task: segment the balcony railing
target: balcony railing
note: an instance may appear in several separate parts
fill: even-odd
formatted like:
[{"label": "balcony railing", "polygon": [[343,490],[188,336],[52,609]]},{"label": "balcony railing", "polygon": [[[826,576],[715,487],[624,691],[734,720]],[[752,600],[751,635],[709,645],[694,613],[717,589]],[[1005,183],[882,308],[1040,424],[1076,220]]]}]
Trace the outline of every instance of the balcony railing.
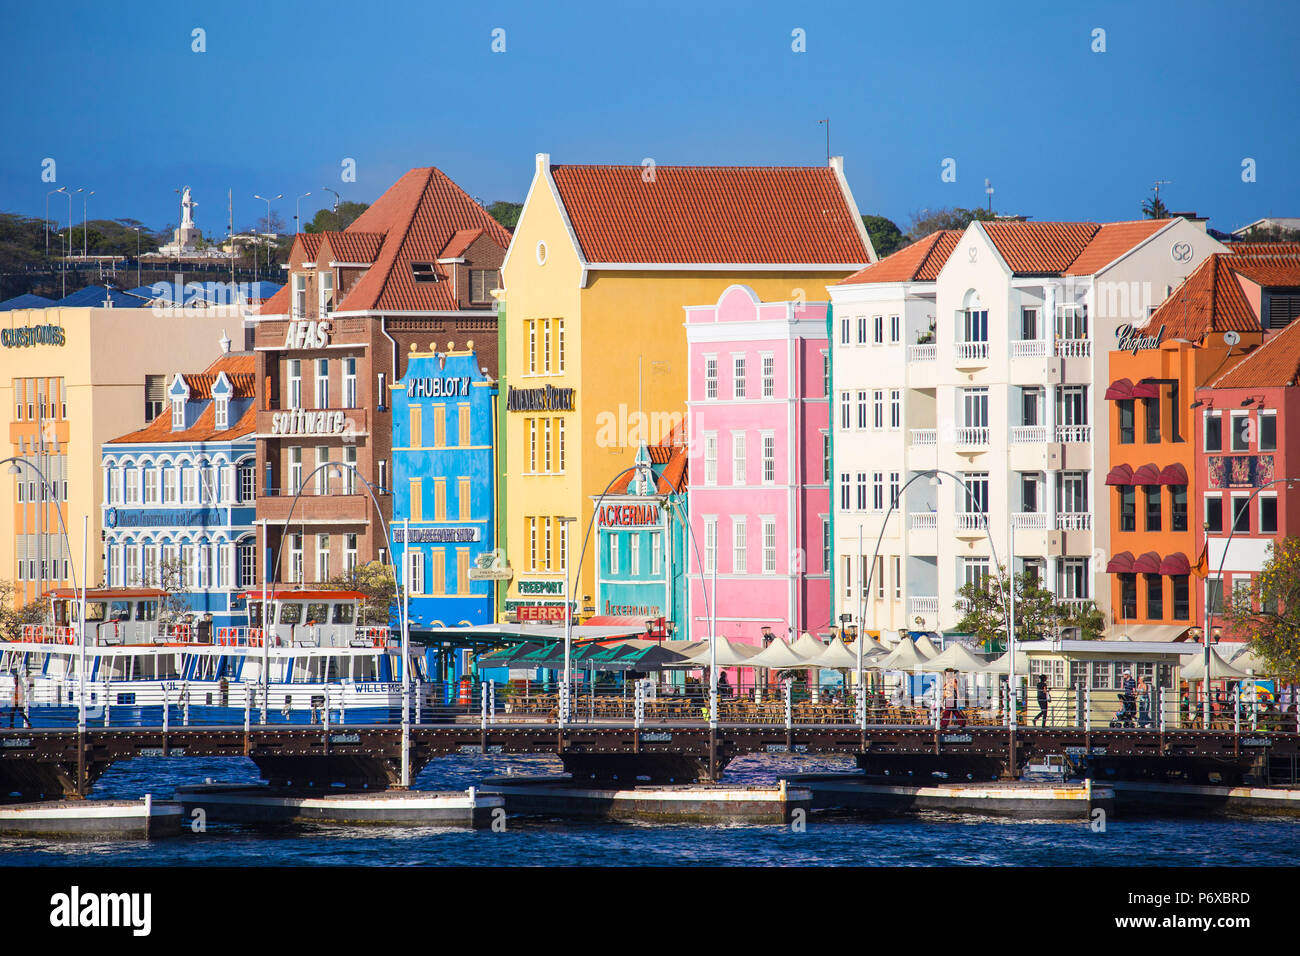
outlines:
[{"label": "balcony railing", "polygon": [[1057,357],[1068,358],[1090,357],[1092,353],[1091,341],[1086,339],[1058,339],[1055,343],[1055,353]]},{"label": "balcony railing", "polygon": [[909,610],[909,614],[916,615],[937,614],[939,607],[939,598],[936,596],[910,596],[908,602]]},{"label": "balcony railing", "polygon": [[1046,530],[1048,526],[1048,514],[1044,512],[1024,512],[1012,514],[1012,525],[1015,530]]},{"label": "balcony railing", "polygon": [[990,431],[988,427],[969,426],[956,429],[956,443],[960,446],[986,446],[990,444]]},{"label": "balcony railing", "polygon": [[1012,426],[1010,430],[1010,444],[1018,444],[1046,443],[1047,439],[1047,427],[1042,425],[1032,425],[1030,426]]},{"label": "balcony railing", "polygon": [[937,530],[937,513],[933,512],[912,512],[909,516],[909,527],[913,530]]},{"label": "balcony railing", "polygon": [[1064,531],[1086,531],[1092,529],[1092,514],[1088,512],[1077,513],[1071,512],[1063,512],[1056,515],[1056,529]]},{"label": "balcony railing", "polygon": [[912,345],[908,347],[908,358],[909,362],[932,362],[937,360],[937,345],[933,343],[928,344]]},{"label": "balcony railing", "polygon": [[933,428],[910,429],[910,443],[914,446],[933,446],[937,444],[937,429]]},{"label": "balcony railing", "polygon": [[1092,425],[1057,425],[1056,430],[1056,443],[1088,443],[1092,441]]},{"label": "balcony railing", "polygon": [[1012,340],[1011,345],[1011,358],[1028,358],[1045,357],[1048,353],[1048,343],[1044,340]]},{"label": "balcony railing", "polygon": [[1065,606],[1074,612],[1078,612],[1093,604],[1092,599],[1086,598],[1059,598],[1058,603]]},{"label": "balcony railing", "polygon": [[955,525],[958,531],[983,531],[985,528],[985,514],[978,512],[957,512],[955,515]]},{"label": "balcony railing", "polygon": [[989,356],[989,342],[960,342],[955,345],[955,360],[966,362],[987,360]]}]

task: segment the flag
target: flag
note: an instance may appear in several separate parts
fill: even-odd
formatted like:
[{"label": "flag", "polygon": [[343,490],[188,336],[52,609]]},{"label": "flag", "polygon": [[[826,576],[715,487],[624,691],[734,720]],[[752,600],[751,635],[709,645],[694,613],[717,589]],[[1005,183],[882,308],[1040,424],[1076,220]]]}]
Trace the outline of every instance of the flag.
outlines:
[{"label": "flag", "polygon": [[1203,579],[1207,577],[1209,569],[1208,562],[1208,541],[1203,547],[1201,552],[1196,562],[1191,569],[1192,573],[1199,578]]}]

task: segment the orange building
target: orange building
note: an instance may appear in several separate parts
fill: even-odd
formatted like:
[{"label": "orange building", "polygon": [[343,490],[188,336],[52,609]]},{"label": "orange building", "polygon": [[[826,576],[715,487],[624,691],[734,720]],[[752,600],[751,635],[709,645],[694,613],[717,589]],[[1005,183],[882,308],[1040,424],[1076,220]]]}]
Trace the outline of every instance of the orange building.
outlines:
[{"label": "orange building", "polygon": [[1119,329],[1119,346],[1109,357],[1110,444],[1106,484],[1112,499],[1108,571],[1111,581],[1115,633],[1137,640],[1176,640],[1198,620],[1198,590],[1192,581],[1200,550],[1201,489],[1195,487],[1199,452],[1195,440],[1196,390],[1223,375],[1260,344],[1264,335],[1243,278],[1269,265],[1271,249],[1244,243],[1228,253],[1212,254],[1172,293],[1141,328]]}]

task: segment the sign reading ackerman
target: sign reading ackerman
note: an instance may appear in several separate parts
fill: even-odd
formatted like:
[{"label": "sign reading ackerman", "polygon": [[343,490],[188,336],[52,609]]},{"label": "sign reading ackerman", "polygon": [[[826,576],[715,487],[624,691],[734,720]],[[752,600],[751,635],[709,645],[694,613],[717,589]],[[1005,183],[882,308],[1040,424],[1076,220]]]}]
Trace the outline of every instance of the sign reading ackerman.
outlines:
[{"label": "sign reading ackerman", "polygon": [[549,385],[542,388],[523,389],[510,387],[508,392],[507,407],[509,411],[575,411],[575,388],[558,388]]}]

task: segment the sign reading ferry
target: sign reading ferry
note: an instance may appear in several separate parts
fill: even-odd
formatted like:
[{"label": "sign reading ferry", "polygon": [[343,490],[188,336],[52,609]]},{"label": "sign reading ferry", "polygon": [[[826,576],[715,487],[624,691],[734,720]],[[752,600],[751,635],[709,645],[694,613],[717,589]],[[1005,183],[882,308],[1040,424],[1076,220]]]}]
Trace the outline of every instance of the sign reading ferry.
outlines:
[{"label": "sign reading ferry", "polygon": [[312,410],[297,409],[274,413],[271,417],[271,436],[310,435],[342,435],[349,429],[350,421],[341,410]]},{"label": "sign reading ferry", "polygon": [[607,505],[598,509],[598,521],[602,527],[659,525],[659,509],[657,504],[631,504],[629,505]]},{"label": "sign reading ferry", "polygon": [[326,347],[330,342],[331,324],[328,320],[312,320],[308,321],[293,321],[288,324],[284,348],[289,349],[313,349]]},{"label": "sign reading ferry", "polygon": [[575,388],[558,388],[549,385],[542,388],[523,389],[512,387],[508,389],[507,406],[509,411],[575,411]]}]

